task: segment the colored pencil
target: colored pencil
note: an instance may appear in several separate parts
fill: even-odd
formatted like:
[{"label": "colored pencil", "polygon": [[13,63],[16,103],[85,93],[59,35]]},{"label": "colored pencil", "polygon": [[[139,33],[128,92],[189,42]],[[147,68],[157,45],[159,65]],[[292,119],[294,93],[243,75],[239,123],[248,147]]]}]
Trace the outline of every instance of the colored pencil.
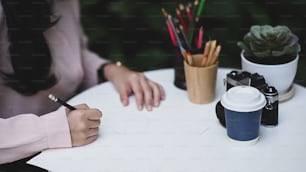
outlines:
[{"label": "colored pencil", "polygon": [[187,52],[187,62],[189,65],[193,65],[193,60],[191,55],[190,52]]},{"label": "colored pencil", "polygon": [[161,10],[165,19],[165,23],[166,23],[170,38],[173,45],[173,46],[177,46],[176,38],[175,37],[174,32],[169,22],[168,18],[168,14],[164,8],[161,9]]},{"label": "colored pencil", "polygon": [[199,17],[200,17],[200,16],[202,13],[204,7],[205,1],[206,0],[200,0],[200,2],[197,12],[196,16]]},{"label": "colored pencil", "polygon": [[189,7],[187,7],[189,6],[185,7],[188,18],[189,22],[193,21],[192,20],[192,15]]},{"label": "colored pencil", "polygon": [[202,45],[203,38],[204,34],[204,30],[202,25],[199,30],[199,31],[196,47],[198,48],[196,49],[201,49]]},{"label": "colored pencil", "polygon": [[174,33],[176,39],[177,45],[181,50],[182,47],[183,49],[182,44],[180,40],[176,31],[176,29],[174,25],[173,20],[171,15],[168,15],[168,19]]},{"label": "colored pencil", "polygon": [[210,41],[206,42],[203,54],[203,58],[201,64],[201,66],[206,66],[207,61],[208,57],[208,53],[210,46]]},{"label": "colored pencil", "polygon": [[185,33],[183,29],[183,27],[181,24],[179,27],[181,31],[182,36],[184,40],[185,45],[186,44],[188,52],[189,51],[193,50],[192,49],[192,48]]},{"label": "colored pencil", "polygon": [[221,45],[218,45],[216,48],[214,53],[212,57],[211,64],[210,65],[216,64],[218,60],[219,54],[221,50]]},{"label": "colored pencil", "polygon": [[184,32],[187,32],[187,28],[188,30],[187,25],[183,16],[179,9],[176,9],[176,13],[178,17],[180,23],[183,27]]},{"label": "colored pencil", "polygon": [[210,44],[210,46],[208,54],[207,65],[211,65],[212,61],[211,63],[213,55],[215,51],[216,44],[216,40],[212,40]]}]

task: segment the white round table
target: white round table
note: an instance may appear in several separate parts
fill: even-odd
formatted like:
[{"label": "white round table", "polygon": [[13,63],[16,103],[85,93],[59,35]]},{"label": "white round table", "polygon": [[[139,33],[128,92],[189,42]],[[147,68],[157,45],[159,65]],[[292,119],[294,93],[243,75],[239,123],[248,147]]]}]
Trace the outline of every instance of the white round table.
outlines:
[{"label": "white round table", "polygon": [[164,69],[145,72],[147,77],[163,85],[166,92],[166,99],[161,104],[159,108],[154,108],[152,112],[142,111],[137,110],[134,97],[130,97],[130,105],[126,107],[121,106],[119,96],[112,85],[108,82],[91,88],[72,98],[69,103],[73,105],[85,102],[92,107],[99,108],[103,113],[99,139],[91,144],[82,147],[48,150],[33,158],[28,163],[56,172],[79,171],[104,172],[205,172],[221,171],[231,172],[257,172],[261,171],[278,172],[306,171],[306,102],[306,88],[295,84],[295,94],[293,98],[279,104],[279,125],[272,128],[261,126],[259,140],[256,145],[242,147],[234,145],[227,140],[226,129],[220,125],[215,113],[215,105],[225,91],[223,80],[230,69],[219,68],[218,73],[215,100],[209,104],[201,105],[194,104],[189,101],[186,91],[176,88],[173,83],[174,75],[174,69]]}]

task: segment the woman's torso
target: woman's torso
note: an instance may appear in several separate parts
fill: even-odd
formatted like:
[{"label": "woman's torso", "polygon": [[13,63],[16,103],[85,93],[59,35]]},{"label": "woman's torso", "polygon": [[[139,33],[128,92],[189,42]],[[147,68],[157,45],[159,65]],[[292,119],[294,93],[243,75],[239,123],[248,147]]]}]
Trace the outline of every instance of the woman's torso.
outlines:
[{"label": "woman's torso", "polygon": [[[52,70],[54,71],[58,79],[58,83],[49,89],[41,91],[32,96],[25,96],[18,93],[5,85],[3,79],[0,77],[0,118],[7,118],[24,113],[33,113],[39,115],[55,110],[59,105],[53,102],[48,99],[48,94],[52,93],[63,99],[67,99],[73,96],[82,82],[84,73],[82,64],[81,53],[81,40],[80,36],[81,34],[80,25],[76,14],[76,10],[72,7],[70,0],[65,1],[55,1],[55,14],[61,17],[60,18],[59,22],[45,33],[46,38],[50,49],[53,62]],[[0,2],[0,65],[1,69],[7,72],[12,71],[12,68],[10,62],[8,50],[9,45],[7,39],[7,30],[3,14],[3,10]]]}]

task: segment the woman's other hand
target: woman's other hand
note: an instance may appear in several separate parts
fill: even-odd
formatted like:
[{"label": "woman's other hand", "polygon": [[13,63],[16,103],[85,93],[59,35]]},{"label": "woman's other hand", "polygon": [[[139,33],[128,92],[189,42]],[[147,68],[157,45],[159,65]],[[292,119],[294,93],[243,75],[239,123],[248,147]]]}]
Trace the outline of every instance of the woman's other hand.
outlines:
[{"label": "woman's other hand", "polygon": [[113,83],[113,84],[119,93],[122,104],[125,106],[129,105],[128,98],[130,95],[134,94],[136,99],[137,107],[141,111],[144,105],[148,111],[151,111],[153,107],[159,106],[161,100],[165,99],[165,94],[164,90],[162,86],[148,79],[143,73],[139,72],[133,71],[123,66],[119,66],[115,64],[112,64],[105,66],[104,71],[105,78]]}]

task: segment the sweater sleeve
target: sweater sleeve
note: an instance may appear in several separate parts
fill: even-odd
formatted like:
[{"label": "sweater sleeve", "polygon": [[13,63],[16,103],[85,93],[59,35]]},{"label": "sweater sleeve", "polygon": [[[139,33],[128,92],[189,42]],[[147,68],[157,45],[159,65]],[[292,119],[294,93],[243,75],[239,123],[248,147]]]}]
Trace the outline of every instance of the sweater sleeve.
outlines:
[{"label": "sweater sleeve", "polygon": [[98,82],[98,74],[97,72],[100,66],[105,63],[109,61],[100,57],[100,56],[93,52],[88,49],[87,44],[87,38],[83,33],[82,38],[82,49],[81,47],[82,55],[82,59],[85,75],[83,86],[83,88],[88,88],[97,84]]},{"label": "sweater sleeve", "polygon": [[18,160],[35,154],[43,150],[51,148],[57,148],[72,147],[69,127],[64,108],[59,110],[49,113],[39,117],[39,116],[32,114],[23,114],[13,117],[6,119],[0,118],[0,164],[6,163]]},{"label": "sweater sleeve", "polygon": [[83,89],[85,89],[95,85],[98,83],[98,76],[97,72],[99,67],[103,64],[110,61],[104,58],[103,58],[96,53],[90,50],[88,46],[88,38],[84,31],[84,30],[80,21],[80,10],[79,1],[70,1],[72,6],[74,15],[77,20],[79,26],[80,36],[80,40],[81,44],[80,47],[82,62],[84,70],[84,75],[85,73],[84,80],[82,86]]}]

